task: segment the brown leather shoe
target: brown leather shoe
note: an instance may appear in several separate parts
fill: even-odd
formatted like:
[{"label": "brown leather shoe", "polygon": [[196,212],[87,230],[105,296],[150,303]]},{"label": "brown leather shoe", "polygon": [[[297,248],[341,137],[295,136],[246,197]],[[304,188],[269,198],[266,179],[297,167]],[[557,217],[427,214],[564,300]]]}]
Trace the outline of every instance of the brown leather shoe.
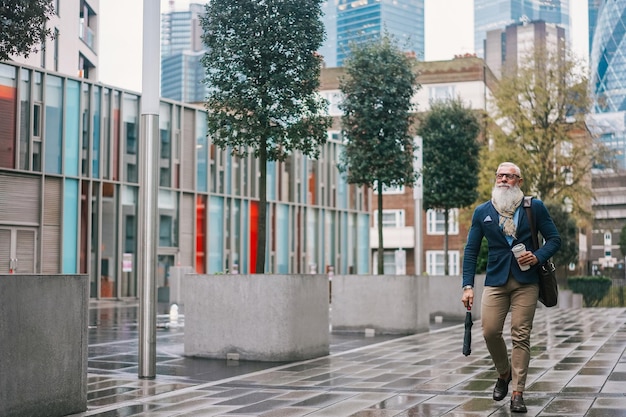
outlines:
[{"label": "brown leather shoe", "polygon": [[496,401],[500,401],[506,397],[508,393],[508,386],[512,379],[512,373],[513,372],[509,371],[509,377],[506,379],[498,378],[495,386],[493,392],[493,399]]},{"label": "brown leather shoe", "polygon": [[518,413],[525,413],[527,412],[527,408],[525,405],[522,394],[520,393],[516,393],[512,395],[511,400],[510,408],[511,412]]}]

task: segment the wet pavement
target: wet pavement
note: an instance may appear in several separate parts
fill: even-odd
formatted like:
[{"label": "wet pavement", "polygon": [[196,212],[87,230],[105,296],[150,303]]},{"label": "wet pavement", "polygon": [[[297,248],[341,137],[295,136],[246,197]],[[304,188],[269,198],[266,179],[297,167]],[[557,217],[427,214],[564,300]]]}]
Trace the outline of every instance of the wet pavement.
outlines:
[{"label": "wet pavement", "polygon": [[[168,326],[168,316],[159,315],[157,335],[157,375],[155,379],[137,378],[138,329],[137,324],[138,307],[136,303],[100,301],[90,304],[88,391],[88,411],[73,416],[119,417],[124,416],[293,416],[363,417],[464,416],[509,416],[509,398],[496,403],[491,397],[496,374],[482,338],[480,322],[474,322],[472,352],[468,358],[462,355],[463,325],[454,323],[433,326],[430,332],[402,337],[365,337],[361,335],[332,333],[329,356],[293,363],[271,363],[201,359],[183,357],[183,326]],[[532,340],[532,358],[524,397],[530,416],[626,417],[626,308],[549,309],[541,308],[537,311]],[[510,347],[510,333],[504,332]]]}]

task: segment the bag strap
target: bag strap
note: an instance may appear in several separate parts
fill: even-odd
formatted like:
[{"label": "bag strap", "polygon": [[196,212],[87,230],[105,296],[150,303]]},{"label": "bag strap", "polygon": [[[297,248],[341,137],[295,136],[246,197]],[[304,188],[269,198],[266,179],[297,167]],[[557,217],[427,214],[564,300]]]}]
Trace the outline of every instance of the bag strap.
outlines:
[{"label": "bag strap", "polygon": [[523,205],[526,211],[527,216],[529,220],[529,222],[534,248],[534,250],[538,250],[539,248],[537,231],[536,230],[535,224],[532,213],[532,202],[533,196],[524,196]]}]

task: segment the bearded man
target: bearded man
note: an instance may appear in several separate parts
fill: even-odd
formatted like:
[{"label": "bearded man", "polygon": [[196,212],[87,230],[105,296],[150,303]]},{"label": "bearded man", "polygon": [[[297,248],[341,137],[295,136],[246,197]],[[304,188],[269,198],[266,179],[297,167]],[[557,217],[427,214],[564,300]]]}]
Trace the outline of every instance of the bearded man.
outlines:
[{"label": "bearded man", "polygon": [[[482,204],[475,209],[464,252],[463,267],[463,294],[461,300],[468,310],[473,305],[474,297],[473,289],[478,255],[483,237],[488,241],[488,260],[482,297],[481,316],[483,335],[498,375],[492,398],[498,402],[508,396],[508,384],[512,381],[513,389],[510,406],[512,412],[523,413],[527,412],[523,397],[530,358],[530,338],[538,297],[539,265],[543,264],[557,252],[561,243],[559,234],[543,202],[532,198],[532,212],[537,230],[545,240],[544,246],[534,252],[530,224],[522,205],[524,195],[520,188],[523,182],[520,167],[510,162],[503,162],[497,169],[491,200]],[[510,361],[507,346],[502,336],[505,318],[511,310],[511,333],[512,345]],[[516,259],[510,248],[522,242],[528,248]],[[519,267],[531,266],[526,271]]]}]

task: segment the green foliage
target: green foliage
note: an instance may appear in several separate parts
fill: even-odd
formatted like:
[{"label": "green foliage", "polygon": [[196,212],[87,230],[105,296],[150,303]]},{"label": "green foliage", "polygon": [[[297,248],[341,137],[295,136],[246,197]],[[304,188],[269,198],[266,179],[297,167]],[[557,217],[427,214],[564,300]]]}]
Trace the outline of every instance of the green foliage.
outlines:
[{"label": "green foliage", "polygon": [[546,203],[546,206],[553,220],[561,238],[561,247],[554,256],[553,260],[556,265],[567,267],[571,263],[576,263],[578,260],[578,229],[576,222],[566,210],[560,205],[553,203]]},{"label": "green foliage", "polygon": [[206,101],[208,126],[213,142],[222,148],[230,147],[234,155],[246,156],[251,150],[256,158],[264,153],[268,161],[282,161],[295,149],[315,158],[326,139],[326,131],[331,121],[326,115],[327,103],[317,95],[322,59],[316,52],[323,42],[324,34],[319,0],[225,0],[211,2],[206,7],[207,13],[202,20],[203,40],[208,50],[202,61],[207,71],[205,82],[209,89]]},{"label": "green foliage", "polygon": [[488,262],[488,245],[487,238],[483,237],[477,259],[476,270],[476,274],[485,274]]},{"label": "green foliage", "polygon": [[54,13],[53,0],[0,0],[0,61],[9,60],[12,55],[28,57],[33,52],[37,50],[45,40],[53,36],[51,30],[46,28],[45,25]]},{"label": "green foliage", "polygon": [[255,272],[264,273],[266,239],[267,161],[282,161],[296,150],[314,159],[318,156],[320,146],[324,144],[331,121],[327,115],[327,102],[317,95],[322,59],[316,52],[324,40],[324,29],[321,19],[321,0],[223,0],[209,2],[206,7],[206,15],[202,20],[203,40],[208,50],[202,60],[207,72],[205,80],[208,90],[206,102],[208,131],[214,144],[223,149],[229,149],[232,155],[244,157],[250,153],[259,160],[260,171],[259,184],[258,254]]},{"label": "green foliage", "polygon": [[558,55],[539,48],[523,60],[515,73],[505,73],[493,94],[493,104],[496,109],[488,126],[488,135],[492,145],[482,153],[481,196],[489,198],[494,182],[493,174],[501,161],[511,161],[520,166],[524,180],[523,187],[526,193],[535,195],[544,201],[552,201],[562,204],[566,202],[573,207],[573,215],[577,220],[588,219],[590,211],[588,205],[591,198],[591,191],[588,181],[593,163],[600,157],[596,145],[592,145],[592,138],[585,124],[585,116],[590,105],[586,74],[579,61],[565,51]]},{"label": "green foliage", "polygon": [[596,307],[609,292],[612,285],[612,281],[610,278],[603,276],[578,276],[576,277],[569,277],[567,281],[568,283],[568,287],[575,293],[582,294],[585,306],[590,307]]},{"label": "green foliage", "polygon": [[423,140],[423,203],[425,209],[437,209],[443,212],[444,218],[444,273],[448,276],[448,229],[449,213],[452,208],[459,208],[466,207],[475,202],[478,196],[477,192],[479,167],[479,145],[477,139],[480,132],[480,124],[475,114],[469,107],[465,107],[460,99],[450,99],[441,101],[432,101],[430,110],[423,118],[417,131]]},{"label": "green foliage", "polygon": [[345,151],[341,156],[339,169],[347,174],[348,183],[372,187],[376,184],[379,190],[384,186],[394,187],[414,184],[417,178],[414,168],[414,155],[413,138],[410,131],[412,106],[411,99],[419,87],[414,69],[415,61],[407,56],[395,45],[394,41],[388,34],[380,39],[375,39],[363,44],[355,44],[350,47],[351,54],[345,64],[346,76],[340,79],[340,89],[344,96],[343,102],[340,106],[344,113],[342,117],[342,128],[346,142]]},{"label": "green foliage", "polygon": [[347,183],[371,187],[376,186],[378,193],[378,274],[384,274],[383,251],[382,215],[383,205],[382,193],[384,187],[412,186],[417,179],[414,167],[415,160],[413,138],[410,131],[412,106],[411,99],[419,87],[416,71],[414,71],[415,60],[406,56],[390,35],[386,34],[379,39],[373,39],[365,43],[349,45],[351,53],[345,64],[346,76],[340,79],[340,89],[343,94],[343,101],[340,107],[343,111],[342,128],[345,140],[345,152],[341,153],[338,169],[347,175]]},{"label": "green foliage", "polygon": [[479,165],[479,153],[480,147],[477,139],[480,132],[480,124],[474,112],[469,108],[464,106],[460,99],[450,99],[431,103],[431,108],[421,122],[417,132],[423,139],[423,163],[422,176],[424,192],[423,203],[425,209],[446,209],[466,207],[475,202],[478,197],[477,193]]},{"label": "green foliage", "polygon": [[622,256],[626,257],[626,225],[624,225],[621,230],[620,235],[619,242],[619,246]]}]

